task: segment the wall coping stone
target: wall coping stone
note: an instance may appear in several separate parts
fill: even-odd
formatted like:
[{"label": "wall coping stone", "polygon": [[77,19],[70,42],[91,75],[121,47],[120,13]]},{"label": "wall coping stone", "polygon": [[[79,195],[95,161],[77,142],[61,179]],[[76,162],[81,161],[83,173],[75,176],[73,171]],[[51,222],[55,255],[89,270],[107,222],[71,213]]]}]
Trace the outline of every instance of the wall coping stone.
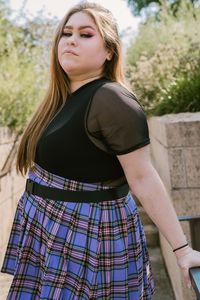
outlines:
[{"label": "wall coping stone", "polygon": [[191,113],[188,112],[184,113],[172,114],[168,114],[161,116],[153,116],[148,119],[148,121],[152,129],[152,136],[167,148],[180,147],[200,147],[200,112]]}]

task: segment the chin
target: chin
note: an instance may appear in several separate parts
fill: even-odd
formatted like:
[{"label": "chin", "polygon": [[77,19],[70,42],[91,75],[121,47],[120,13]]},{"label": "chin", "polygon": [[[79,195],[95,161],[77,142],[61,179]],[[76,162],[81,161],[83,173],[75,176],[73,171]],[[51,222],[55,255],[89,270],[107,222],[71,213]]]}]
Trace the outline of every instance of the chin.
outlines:
[{"label": "chin", "polygon": [[65,72],[66,73],[70,75],[71,74],[77,73],[78,69],[79,70],[76,66],[76,68],[71,66],[67,66],[66,65],[62,66],[62,68]]}]

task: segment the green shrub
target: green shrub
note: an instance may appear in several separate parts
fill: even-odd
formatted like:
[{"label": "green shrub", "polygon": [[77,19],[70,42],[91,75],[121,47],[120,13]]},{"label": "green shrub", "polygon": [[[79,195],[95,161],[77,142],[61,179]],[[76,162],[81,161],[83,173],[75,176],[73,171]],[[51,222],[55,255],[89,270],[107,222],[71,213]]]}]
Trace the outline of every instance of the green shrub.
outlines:
[{"label": "green shrub", "polygon": [[162,115],[166,113],[170,113],[189,112],[187,111],[192,112],[200,111],[200,69],[195,73],[191,76],[191,78],[186,77],[178,80],[177,82],[170,86],[169,84],[169,86],[165,93],[163,93],[162,100],[155,108],[153,112],[154,115]]},{"label": "green shrub", "polygon": [[[151,17],[145,24],[141,25],[138,37],[130,48],[127,55],[126,72],[126,76],[130,83],[133,90],[140,100],[148,114],[163,114],[171,112],[174,108],[177,112],[182,111],[192,111],[199,110],[198,100],[196,103],[196,94],[199,88],[200,92],[200,81],[194,84],[190,83],[197,78],[200,70],[200,32],[197,27],[200,21],[200,8],[195,9],[191,6],[182,4],[177,14],[177,18],[163,9],[161,13],[159,22]],[[184,101],[180,102],[179,95],[183,89]],[[170,105],[174,106],[171,109]]]},{"label": "green shrub", "polygon": [[43,90],[44,82],[36,68],[35,64],[19,58],[17,51],[13,50],[12,59],[9,57],[4,59],[3,63],[1,63],[0,88],[0,126],[7,126],[11,128],[19,131],[23,130],[23,129],[26,124],[28,119],[32,113],[43,94]]},{"label": "green shrub", "polygon": [[4,1],[0,0],[0,17],[0,42],[2,46],[0,49],[0,66],[1,70],[0,75],[0,126],[7,126],[17,131],[21,132],[37,106],[42,99],[48,82],[49,47],[52,36],[53,28],[55,24],[54,20],[49,21],[41,16],[36,18],[32,21],[26,20],[23,25],[19,25],[15,21],[10,21]]}]

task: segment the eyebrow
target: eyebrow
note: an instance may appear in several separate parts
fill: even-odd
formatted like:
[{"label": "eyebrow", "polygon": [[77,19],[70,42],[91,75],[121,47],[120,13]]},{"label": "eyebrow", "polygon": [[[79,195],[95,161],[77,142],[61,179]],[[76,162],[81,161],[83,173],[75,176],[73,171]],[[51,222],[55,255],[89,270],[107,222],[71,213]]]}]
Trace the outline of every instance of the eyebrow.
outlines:
[{"label": "eyebrow", "polygon": [[[85,25],[83,26],[79,26],[78,29],[82,29],[89,28],[95,31],[95,28],[89,25]],[[66,29],[73,29],[73,26],[67,25],[65,25],[64,28],[64,29],[68,28]]]}]

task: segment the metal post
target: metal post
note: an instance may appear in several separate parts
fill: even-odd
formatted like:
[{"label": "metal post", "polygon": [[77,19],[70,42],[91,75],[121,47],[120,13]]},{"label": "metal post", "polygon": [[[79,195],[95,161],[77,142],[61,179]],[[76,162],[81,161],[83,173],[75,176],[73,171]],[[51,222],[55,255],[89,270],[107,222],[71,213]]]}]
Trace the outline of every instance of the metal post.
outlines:
[{"label": "metal post", "polygon": [[192,283],[192,285],[196,293],[197,300],[200,300],[200,291],[199,293],[200,289],[200,268],[196,267],[198,268],[190,268],[189,271]]},{"label": "metal post", "polygon": [[196,251],[200,251],[200,219],[194,219],[190,221],[190,225],[191,241],[193,249],[198,250]]}]

